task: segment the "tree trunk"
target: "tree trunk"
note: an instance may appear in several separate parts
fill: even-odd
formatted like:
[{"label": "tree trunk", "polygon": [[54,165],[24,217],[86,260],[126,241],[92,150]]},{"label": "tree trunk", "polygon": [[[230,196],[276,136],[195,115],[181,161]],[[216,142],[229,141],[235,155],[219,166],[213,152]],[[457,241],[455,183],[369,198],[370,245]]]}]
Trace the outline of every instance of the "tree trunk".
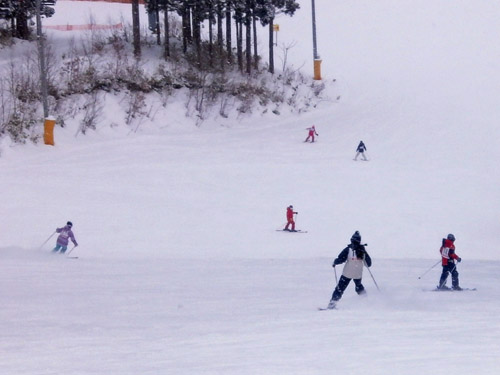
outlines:
[{"label": "tree trunk", "polygon": [[183,48],[183,52],[186,53],[187,51],[187,45],[192,43],[191,19],[190,14],[191,16],[190,8],[187,6],[183,8],[181,12],[182,14],[181,19],[182,17]]},{"label": "tree trunk", "polygon": [[196,4],[191,13],[192,13],[192,25],[193,41],[195,45],[198,63],[198,66],[202,66],[201,41],[201,24],[199,10]]},{"label": "tree trunk", "polygon": [[242,47],[243,49],[242,42],[242,32],[243,32],[242,27],[243,23],[240,21],[235,21],[237,33],[237,57],[238,67],[241,72],[243,71],[243,54]]},{"label": "tree trunk", "polygon": [[157,43],[157,45],[161,45],[161,38],[160,31],[161,33],[160,22],[160,17],[158,4],[156,1],[156,7],[155,11],[157,23],[156,24]]},{"label": "tree trunk", "polygon": [[30,34],[30,30],[28,26],[28,22],[27,11],[24,6],[20,11],[18,15],[16,17],[16,26],[15,35],[19,38],[25,40],[29,38]]},{"label": "tree trunk", "polygon": [[226,7],[226,42],[227,60],[229,64],[233,64],[232,47],[232,40],[231,19],[231,14],[230,3],[229,1]]},{"label": "tree trunk", "polygon": [[132,0],[132,16],[133,38],[133,45],[134,55],[136,58],[140,58],[141,54],[140,35],[140,29],[139,6],[139,0]]},{"label": "tree trunk", "polygon": [[212,5],[210,5],[209,8],[208,22],[209,24],[209,44],[208,48],[209,50],[209,63],[210,67],[213,67],[213,26],[212,21],[214,17]]},{"label": "tree trunk", "polygon": [[270,73],[274,74],[274,48],[273,29],[273,25],[274,19],[273,17],[270,21],[269,26],[269,69],[268,69]]},{"label": "tree trunk", "polygon": [[252,13],[253,30],[253,34],[254,60],[254,67],[257,71],[258,67],[258,62],[259,60],[258,55],[257,36],[257,30],[256,25],[257,25],[255,13],[253,11]]},{"label": "tree trunk", "polygon": [[222,5],[220,2],[217,6],[217,37],[218,53],[218,57],[220,61],[220,65],[221,69],[224,69],[223,46],[223,10]]},{"label": "tree trunk", "polygon": [[169,22],[168,11],[167,8],[164,12],[164,16],[165,40],[165,44],[164,57],[166,60],[169,56],[170,58],[170,47],[169,28]]},{"label": "tree trunk", "polygon": [[[251,15],[250,10],[249,8],[245,16],[245,27],[246,33],[245,37],[246,41],[246,70],[247,74],[251,74],[252,66],[252,55],[251,34]],[[247,0],[247,4],[250,2]]]}]

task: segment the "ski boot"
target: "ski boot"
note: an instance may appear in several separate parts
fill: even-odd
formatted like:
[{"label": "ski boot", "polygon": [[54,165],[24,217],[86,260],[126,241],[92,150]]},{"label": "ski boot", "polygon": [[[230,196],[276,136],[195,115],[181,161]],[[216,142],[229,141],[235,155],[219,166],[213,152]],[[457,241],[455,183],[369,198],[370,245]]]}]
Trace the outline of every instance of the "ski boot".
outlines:
[{"label": "ski boot", "polygon": [[335,309],[336,305],[336,300],[335,302],[332,298],[332,300],[330,300],[329,305],[328,303],[327,309]]}]

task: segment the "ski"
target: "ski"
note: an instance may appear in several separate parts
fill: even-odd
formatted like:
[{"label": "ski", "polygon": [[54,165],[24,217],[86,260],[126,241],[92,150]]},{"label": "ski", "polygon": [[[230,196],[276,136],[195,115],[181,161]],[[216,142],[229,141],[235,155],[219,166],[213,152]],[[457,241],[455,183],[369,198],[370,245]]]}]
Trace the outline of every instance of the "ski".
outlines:
[{"label": "ski", "polygon": [[286,230],[278,229],[275,231],[282,232],[298,233],[308,233],[307,231],[301,230],[294,230],[296,231]]},{"label": "ski", "polygon": [[77,259],[80,257],[76,256],[68,256],[65,258],[70,259]]},{"label": "ski", "polygon": [[435,289],[424,289],[424,291],[443,292],[453,292],[472,291],[477,291],[477,288],[461,288],[460,290],[456,290],[451,288],[447,288],[443,289],[433,288]]},{"label": "ski", "polygon": [[328,309],[330,308],[324,308],[320,307],[319,306],[318,311],[323,311],[334,310],[338,309],[336,307],[332,308]]}]

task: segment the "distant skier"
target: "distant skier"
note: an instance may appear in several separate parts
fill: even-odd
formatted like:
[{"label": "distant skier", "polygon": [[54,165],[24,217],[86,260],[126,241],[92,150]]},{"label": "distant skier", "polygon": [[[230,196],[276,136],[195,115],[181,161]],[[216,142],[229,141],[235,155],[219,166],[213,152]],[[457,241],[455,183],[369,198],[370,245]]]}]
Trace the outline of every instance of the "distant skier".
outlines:
[{"label": "distant skier", "polygon": [[355,291],[360,295],[365,294],[366,292],[362,283],[363,266],[371,267],[372,261],[365,249],[365,245],[361,245],[361,235],[357,230],[352,236],[350,240],[351,243],[344,249],[341,252],[334,261],[332,267],[346,262],[341,276],[329,302],[328,309],[334,309],[338,300],[340,300],[344,292],[351,280],[354,280],[355,286]]},{"label": "distant skier", "polygon": [[319,135],[316,131],[314,124],[312,127],[306,129],[310,132],[308,132],[308,136],[304,142],[308,142],[310,138],[312,144],[315,140],[315,134],[316,136],[320,136]]},{"label": "distant skier", "polygon": [[68,221],[64,227],[55,229],[57,233],[60,233],[57,239],[55,248],[52,251],[56,253],[60,250],[60,253],[64,254],[66,252],[69,241],[70,238],[76,248],[78,244],[72,231],[72,227],[73,225],[71,221]]},{"label": "distant skier", "polygon": [[[287,231],[296,232],[295,227],[294,214],[298,214],[298,212],[293,211],[293,206],[291,205],[287,207],[286,218],[287,216],[287,223],[284,229],[282,230]],[[291,226],[291,231],[289,228],[290,224]]]},{"label": "distant skier", "polygon": [[449,273],[451,273],[452,283],[452,290],[463,290],[459,285],[459,274],[457,270],[455,260],[458,262],[461,262],[461,258],[455,253],[455,244],[454,246],[455,236],[452,234],[448,234],[446,239],[442,238],[442,245],[440,251],[442,258],[442,273],[439,282],[438,289],[449,289],[446,285],[447,278]]},{"label": "distant skier", "polygon": [[354,160],[357,161],[358,155],[359,157],[360,153],[363,158],[363,160],[367,161],[367,159],[364,153],[367,149],[363,141],[360,141],[360,142],[356,150],[356,152],[357,152],[355,157]]}]

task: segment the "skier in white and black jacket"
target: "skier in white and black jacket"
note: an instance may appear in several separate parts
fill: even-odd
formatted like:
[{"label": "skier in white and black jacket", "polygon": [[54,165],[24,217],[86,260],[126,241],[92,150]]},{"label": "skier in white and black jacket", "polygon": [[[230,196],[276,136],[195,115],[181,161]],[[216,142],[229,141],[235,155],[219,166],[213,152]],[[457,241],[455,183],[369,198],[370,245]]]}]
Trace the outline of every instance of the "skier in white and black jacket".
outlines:
[{"label": "skier in white and black jacket", "polygon": [[344,292],[351,280],[354,280],[356,292],[360,295],[366,293],[362,281],[363,266],[371,267],[372,262],[370,256],[366,251],[365,246],[361,244],[361,235],[357,230],[350,239],[351,243],[344,249],[340,253],[333,263],[333,267],[340,264],[345,263],[342,274],[334,291],[328,307],[330,309],[335,308],[336,302],[341,299]]}]

